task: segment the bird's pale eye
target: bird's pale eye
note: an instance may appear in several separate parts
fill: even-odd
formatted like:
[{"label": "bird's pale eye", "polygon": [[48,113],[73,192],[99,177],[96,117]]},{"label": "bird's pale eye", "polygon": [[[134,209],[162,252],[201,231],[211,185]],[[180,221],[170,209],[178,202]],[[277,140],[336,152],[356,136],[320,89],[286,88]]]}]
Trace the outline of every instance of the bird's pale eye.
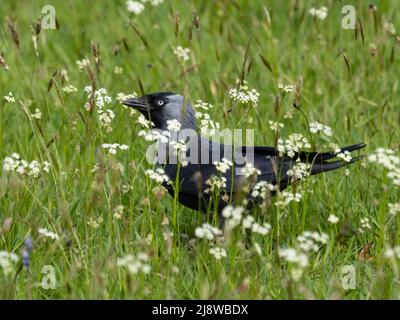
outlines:
[{"label": "bird's pale eye", "polygon": [[157,105],[159,106],[163,106],[164,105],[164,101],[160,99],[159,98],[156,102]]}]

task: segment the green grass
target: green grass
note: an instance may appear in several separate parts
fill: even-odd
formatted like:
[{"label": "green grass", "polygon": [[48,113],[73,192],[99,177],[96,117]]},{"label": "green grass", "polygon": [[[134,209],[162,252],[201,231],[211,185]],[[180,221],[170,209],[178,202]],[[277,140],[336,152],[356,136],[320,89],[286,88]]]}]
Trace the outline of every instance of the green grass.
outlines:
[{"label": "green grass", "polygon": [[[164,236],[178,227],[173,225],[173,199],[166,194],[159,199],[152,191],[156,184],[146,179],[144,171],[151,167],[145,160],[146,143],[136,136],[141,127],[115,99],[117,93],[141,92],[171,91],[184,94],[191,100],[201,99],[215,105],[209,114],[225,128],[256,128],[255,144],[273,146],[275,137],[268,125],[269,119],[286,123],[281,133],[285,137],[294,132],[309,136],[305,118],[292,107],[293,94],[286,95],[281,102],[279,113],[275,107],[276,96],[280,97],[278,82],[295,84],[302,77],[303,85],[298,102],[306,117],[328,125],[335,131],[329,141],[317,135],[313,138],[317,148],[331,141],[342,146],[360,142],[368,143],[365,153],[372,153],[377,147],[392,148],[398,155],[400,136],[399,89],[400,59],[399,40],[384,29],[385,21],[393,23],[399,33],[399,1],[382,1],[377,4],[376,23],[366,1],[353,1],[363,33],[341,28],[341,2],[328,0],[328,17],[324,20],[313,19],[308,13],[309,8],[324,5],[325,1],[269,1],[264,9],[262,1],[166,1],[158,7],[149,6],[137,17],[128,12],[124,1],[30,1],[3,0],[0,9],[1,50],[9,67],[9,72],[0,66],[0,99],[12,91],[16,103],[0,102],[0,160],[17,151],[26,160],[50,161],[51,172],[36,179],[2,171],[0,185],[0,250],[16,253],[21,258],[25,239],[32,236],[33,246],[29,271],[18,261],[7,276],[0,270],[0,298],[16,299],[77,298],[112,299],[136,298],[299,299],[400,299],[398,262],[383,258],[386,248],[399,242],[400,217],[388,215],[388,203],[399,202],[399,189],[389,182],[383,169],[372,163],[364,167],[357,163],[349,167],[350,174],[346,177],[344,169],[318,176],[303,200],[279,211],[273,204],[267,212],[253,211],[258,220],[270,223],[273,229],[267,236],[253,235],[248,240],[239,230],[225,244],[228,258],[217,260],[209,253],[210,244],[203,240],[195,240],[194,230],[206,220],[205,216],[178,205],[177,212],[180,235],[166,241]],[[328,244],[309,256],[310,263],[298,281],[290,279],[293,266],[278,258],[277,248],[294,246],[297,236],[306,230],[323,232],[329,235]],[[87,98],[82,88],[92,83],[88,71],[79,72],[76,62],[86,56],[90,59],[97,88],[106,88],[114,100],[108,107],[116,113],[110,134],[98,125],[96,110],[90,114],[83,108]],[[227,92],[240,77],[248,41],[250,45],[244,75],[250,87],[260,91],[259,108],[242,110],[232,102]],[[39,36],[37,56],[33,47],[31,27],[45,4],[55,5],[59,29],[42,31]],[[130,275],[125,268],[117,267],[117,258],[141,252],[150,253],[151,274]],[[341,269],[350,264],[356,269],[356,289],[346,291],[341,285]],[[56,273],[56,289],[44,290],[41,285],[44,265],[54,266]],[[101,147],[101,143],[129,144],[129,150],[110,157]],[[191,49],[190,61],[180,63],[172,51],[178,45]],[[16,47],[5,20],[6,15],[15,22],[21,49]],[[91,41],[100,45],[100,67],[96,71],[90,46]],[[55,75],[50,92],[47,85],[56,69],[67,69],[70,80],[63,84],[60,74]],[[60,235],[60,240],[45,239],[38,234],[38,228],[46,228]],[[361,218],[369,217],[372,228],[361,234],[358,230]],[[67,83],[76,86],[78,91],[69,95],[61,90]],[[37,108],[44,114],[39,121],[27,116]],[[119,205],[125,206],[121,220],[114,217],[114,210]],[[86,222],[100,217],[104,220],[97,229]],[[193,11],[200,19],[200,30],[192,26]],[[249,245],[250,241],[260,243],[261,256]],[[335,226],[328,222],[330,213],[341,219]],[[369,244],[368,259],[360,259],[359,254]],[[293,108],[293,119],[284,119],[284,113]],[[113,73],[115,66],[123,67],[123,75]],[[119,162],[126,168],[122,174],[115,166]],[[90,172],[96,163],[100,163],[100,172]],[[371,55],[371,43],[377,47],[376,56]],[[132,187],[127,193],[122,192],[124,184]],[[30,106],[22,107],[27,100],[33,101]],[[176,24],[176,14],[180,17],[178,30]],[[247,122],[248,116],[255,118],[253,123]],[[135,31],[130,22],[135,25],[142,38]]]}]

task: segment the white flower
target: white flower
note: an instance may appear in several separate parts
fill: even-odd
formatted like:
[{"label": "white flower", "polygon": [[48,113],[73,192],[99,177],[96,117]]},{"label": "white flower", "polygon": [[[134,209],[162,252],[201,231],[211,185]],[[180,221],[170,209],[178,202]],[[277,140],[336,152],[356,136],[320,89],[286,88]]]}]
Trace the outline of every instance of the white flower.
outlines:
[{"label": "white flower", "polygon": [[323,20],[327,17],[328,11],[328,9],[324,6],[321,7],[317,9],[313,7],[311,9],[310,7],[309,13],[311,16],[316,17],[321,20]]},{"label": "white flower", "polygon": [[189,53],[190,55],[190,49],[188,48],[183,48],[182,46],[178,46],[174,49],[174,53],[177,57],[179,59],[183,61],[188,61],[190,58]]},{"label": "white flower", "polygon": [[208,110],[213,108],[213,106],[211,104],[204,102],[201,100],[196,100],[196,104],[195,102],[194,107],[196,109],[202,109],[207,111]]},{"label": "white flower", "polygon": [[298,247],[302,250],[306,252],[311,251],[317,252],[319,250],[320,246],[326,244],[328,240],[328,236],[326,234],[322,233],[306,231],[297,237],[297,239]]},{"label": "white flower", "polygon": [[115,66],[114,69],[114,74],[122,74],[123,72],[123,68],[119,66]]},{"label": "white flower", "polygon": [[311,122],[309,126],[310,132],[314,133],[318,133],[321,132],[327,136],[332,136],[332,129],[329,127],[320,123],[316,122]]},{"label": "white flower", "polygon": [[227,255],[226,250],[224,248],[218,247],[213,247],[208,251],[218,260],[219,260],[226,257]]},{"label": "white flower", "polygon": [[137,121],[137,123],[141,125],[145,128],[149,129],[152,126],[154,126],[154,123],[149,120],[148,120],[144,117],[145,116],[141,114],[138,118]]},{"label": "white flower", "polygon": [[203,136],[211,136],[215,135],[218,131],[221,125],[217,122],[215,122],[210,118],[209,114],[200,112],[196,112],[195,116],[199,121],[200,131]]},{"label": "white flower", "polygon": [[75,86],[71,85],[68,85],[64,87],[63,88],[62,90],[68,94],[70,94],[76,92],[77,92],[77,88]]},{"label": "white flower", "polygon": [[50,168],[50,162],[45,161],[41,165],[37,160],[33,160],[29,163],[25,160],[20,157],[18,153],[13,153],[11,157],[6,157],[3,161],[3,170],[5,171],[18,173],[20,175],[25,175],[33,177],[38,178],[42,172],[48,173]]},{"label": "white flower", "polygon": [[170,179],[169,178],[165,173],[164,169],[160,168],[157,168],[156,171],[149,169],[145,171],[145,173],[151,180],[155,180],[156,182],[161,184],[165,182],[168,183]]},{"label": "white flower", "polygon": [[351,162],[352,158],[351,154],[350,152],[346,150],[347,151],[339,152],[341,153],[337,154],[337,157],[342,159],[346,162]]},{"label": "white flower", "polygon": [[272,191],[276,190],[276,187],[272,184],[266,181],[259,181],[254,187],[252,191],[251,196],[255,198],[259,197],[264,200],[265,200],[267,194],[267,190]]},{"label": "white flower", "polygon": [[220,190],[221,189],[226,188],[226,183],[227,179],[224,177],[211,176],[210,178],[206,180],[206,185],[207,185],[211,188],[208,188],[203,192],[208,193]]},{"label": "white flower", "polygon": [[[132,98],[136,98],[137,96],[136,92],[130,93],[131,94],[127,94],[120,92],[119,92],[116,97],[116,100],[120,103],[124,102],[124,101]],[[128,107],[124,105],[125,108],[130,108]],[[132,108],[129,109],[133,110]]]},{"label": "white flower", "polygon": [[251,228],[254,222],[255,218],[253,216],[249,215],[247,215],[244,219],[243,217],[242,223],[242,227],[246,229],[247,229]]},{"label": "white flower", "polygon": [[270,232],[271,228],[271,225],[267,223],[265,223],[262,225],[261,225],[257,223],[253,223],[252,227],[251,227],[252,232],[257,233],[261,235],[266,235]]},{"label": "white flower", "polygon": [[360,221],[360,225],[358,229],[359,233],[363,234],[366,231],[372,229],[372,228],[369,222],[369,218],[365,217],[366,218],[361,218]]},{"label": "white flower", "polygon": [[76,63],[78,66],[80,72],[82,71],[89,66],[90,66],[90,60],[88,58],[84,58],[81,60],[77,60]]},{"label": "white flower", "polygon": [[108,150],[109,153],[115,155],[117,153],[117,149],[119,149],[124,151],[129,149],[129,146],[128,146],[124,144],[112,143],[114,144],[104,143],[102,144],[102,148]]},{"label": "white flower", "polygon": [[138,136],[145,137],[143,138],[147,141],[158,141],[163,143],[167,143],[168,142],[170,137],[170,133],[167,131],[163,131],[156,129],[152,130],[146,131],[145,130],[141,130],[138,132]]},{"label": "white flower", "polygon": [[136,256],[134,256],[130,254],[126,255],[123,257],[117,259],[117,266],[120,267],[126,268],[130,274],[135,275],[139,273],[149,274],[151,270],[151,266],[148,264],[149,258],[148,254],[146,253],[140,253]]},{"label": "white flower", "polygon": [[400,202],[396,202],[398,203],[389,203],[388,205],[389,209],[389,213],[392,215],[398,215],[396,214],[400,213]]},{"label": "white flower", "polygon": [[59,236],[55,233],[44,228],[40,228],[38,231],[38,233],[42,235],[47,238],[53,239],[54,240],[58,240],[59,238]]},{"label": "white flower", "polygon": [[219,229],[210,225],[211,224],[205,223],[200,227],[197,227],[195,230],[195,234],[197,238],[204,239],[206,239],[210,241],[215,239],[217,236],[221,236],[222,235],[222,231]]},{"label": "white flower", "polygon": [[181,127],[181,123],[177,120],[175,119],[171,119],[173,120],[167,120],[167,128],[169,131],[173,131],[177,132],[180,131]]},{"label": "white flower", "polygon": [[226,173],[227,170],[233,165],[232,162],[225,158],[223,158],[222,161],[216,161],[213,163],[218,171],[222,173]]},{"label": "white flower", "polygon": [[118,205],[114,210],[114,217],[117,219],[121,219],[124,211],[124,206],[122,205]]},{"label": "white flower", "polygon": [[388,170],[387,177],[391,179],[393,184],[400,187],[400,158],[394,154],[394,151],[390,149],[378,148],[373,154],[369,155],[368,160],[369,162],[373,162],[379,164]]},{"label": "white flower", "polygon": [[279,132],[279,128],[284,128],[284,124],[282,123],[271,121],[269,121],[269,125],[271,130],[272,130],[276,133]]},{"label": "white flower", "polygon": [[96,218],[90,217],[87,222],[87,224],[91,227],[95,229],[98,229],[101,225],[103,222],[103,218],[101,217]]},{"label": "white flower", "polygon": [[31,114],[31,117],[38,120],[42,118],[42,114],[40,110],[41,109],[36,108],[35,111],[35,113]]},{"label": "white flower", "polygon": [[241,169],[241,174],[245,175],[247,179],[248,178],[251,177],[255,175],[260,175],[261,173],[261,171],[255,167],[254,167],[252,163],[248,162],[250,163],[246,163],[245,167]]},{"label": "white flower", "polygon": [[297,202],[301,202],[300,201],[302,197],[301,193],[294,193],[286,191],[282,191],[284,192],[278,193],[276,202],[275,203],[276,206],[279,207],[286,207],[289,203],[293,201]]},{"label": "white flower", "polygon": [[[246,81],[243,81],[243,84],[239,85],[239,88],[232,88],[229,90],[229,94],[233,101],[240,102],[238,103],[245,104],[249,104],[253,106],[253,107],[257,107],[258,103],[258,99],[260,95],[255,89],[249,89],[249,88]],[[239,84],[240,80],[237,80],[237,84]]]},{"label": "white flower", "polygon": [[309,169],[311,168],[310,164],[306,163],[298,162],[290,168],[287,172],[286,174],[290,177],[292,177],[292,181],[299,180],[301,180],[310,175]]},{"label": "white flower", "polygon": [[330,214],[328,218],[328,222],[332,223],[330,224],[335,224],[339,222],[339,218],[336,216],[332,214]]},{"label": "white flower", "polygon": [[12,92],[9,92],[8,95],[7,95],[3,97],[6,102],[11,103],[15,103],[15,99]]},{"label": "white flower", "polygon": [[295,133],[291,135],[290,135],[288,139],[282,140],[284,139],[278,139],[278,143],[277,147],[280,156],[286,155],[291,158],[295,157],[295,153],[299,152],[300,149],[307,149],[311,148],[311,146],[307,138],[306,138],[301,134]]},{"label": "white flower", "polygon": [[400,246],[397,246],[393,248],[391,247],[387,248],[384,253],[384,257],[387,258],[395,258],[399,259],[400,257]]},{"label": "white flower", "polygon": [[141,3],[137,1],[127,0],[129,1],[126,1],[127,8],[128,12],[131,12],[137,15],[141,13],[145,8],[145,6]]},{"label": "white flower", "polygon": [[294,87],[295,86],[291,84],[287,84],[285,85],[280,82],[279,84],[278,82],[278,88],[286,93],[289,93],[293,91]]},{"label": "white flower", "polygon": [[309,263],[308,256],[304,253],[293,248],[282,248],[280,249],[279,250],[279,256],[288,262],[297,264],[301,267],[307,267]]},{"label": "white flower", "polygon": [[232,229],[240,224],[242,219],[243,213],[245,212],[245,208],[241,206],[233,207],[232,205],[228,205],[226,206],[225,206],[221,213],[223,217],[227,219],[226,224],[226,226],[230,229]]},{"label": "white flower", "polygon": [[17,255],[15,253],[11,252],[10,253],[6,251],[0,251],[0,266],[2,270],[4,275],[7,275],[11,273],[12,271],[13,266],[19,259]]}]

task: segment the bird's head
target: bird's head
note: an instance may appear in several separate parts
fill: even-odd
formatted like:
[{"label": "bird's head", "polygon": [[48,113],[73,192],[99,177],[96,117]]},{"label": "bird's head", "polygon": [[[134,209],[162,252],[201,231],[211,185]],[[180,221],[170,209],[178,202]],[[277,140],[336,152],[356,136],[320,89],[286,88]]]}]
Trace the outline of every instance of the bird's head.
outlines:
[{"label": "bird's head", "polygon": [[149,120],[153,121],[155,129],[167,130],[167,120],[177,119],[182,125],[182,129],[196,129],[195,113],[191,105],[183,96],[169,92],[159,92],[157,93],[153,93],[137,98],[126,99],[123,104],[138,110]]}]

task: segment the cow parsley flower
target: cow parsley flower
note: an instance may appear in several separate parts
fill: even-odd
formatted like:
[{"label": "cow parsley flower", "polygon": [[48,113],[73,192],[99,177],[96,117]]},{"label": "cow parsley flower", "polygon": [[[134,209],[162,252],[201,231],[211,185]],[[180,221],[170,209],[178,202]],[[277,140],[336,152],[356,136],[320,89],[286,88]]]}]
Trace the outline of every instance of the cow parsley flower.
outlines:
[{"label": "cow parsley flower", "polygon": [[339,152],[341,153],[337,154],[337,157],[342,159],[346,162],[351,162],[352,158],[351,154],[350,152],[346,150],[347,151]]},{"label": "cow parsley flower", "polygon": [[279,84],[278,82],[278,88],[283,91],[283,92],[288,93],[292,92],[294,88],[294,85],[290,84],[285,84],[285,85],[280,82]]},{"label": "cow parsley flower", "polygon": [[221,247],[212,247],[211,249],[210,247],[209,253],[213,255],[215,258],[215,259],[219,260],[223,258],[227,257],[227,254],[225,249]]},{"label": "cow parsley flower", "polygon": [[54,240],[58,240],[59,238],[58,234],[55,233],[44,228],[40,228],[39,230],[38,228],[38,233],[47,238],[53,239]]},{"label": "cow parsley flower", "polygon": [[170,179],[169,178],[165,173],[164,169],[160,168],[157,168],[155,171],[150,169],[146,170],[145,173],[151,180],[155,180],[156,182],[161,184],[165,182],[168,183]]},{"label": "cow parsley flower", "polygon": [[332,130],[330,127],[320,123],[316,122],[311,122],[309,126],[310,132],[314,133],[318,133],[320,132],[326,135],[327,136],[332,136]]},{"label": "cow parsley flower", "polygon": [[269,121],[269,125],[270,129],[274,131],[276,133],[278,133],[280,129],[280,128],[284,128],[284,124],[282,123],[271,121]]},{"label": "cow parsley flower", "polygon": [[311,251],[317,252],[319,249],[321,245],[327,244],[328,238],[328,236],[324,233],[306,231],[297,237],[297,243],[299,248],[306,252]]},{"label": "cow parsley flower", "polygon": [[252,191],[251,196],[255,198],[259,197],[264,200],[265,200],[267,194],[267,190],[272,191],[276,190],[277,188],[272,184],[266,181],[259,181],[254,187]]},{"label": "cow parsley flower", "polygon": [[252,163],[248,162],[241,170],[241,174],[245,175],[247,179],[248,178],[249,178],[256,175],[256,176],[261,174],[261,171],[255,167],[254,166]]},{"label": "cow parsley flower", "polygon": [[190,55],[190,49],[188,48],[184,48],[181,46],[177,46],[174,50],[174,54],[176,55],[179,60],[184,61],[188,61],[190,58],[189,53]]},{"label": "cow parsley flower", "polygon": [[372,228],[370,224],[369,218],[367,217],[360,219],[360,224],[358,230],[358,232],[362,234],[368,230],[371,230]]},{"label": "cow parsley flower", "polygon": [[297,192],[295,193],[290,192],[286,191],[282,191],[284,192],[278,193],[276,202],[275,203],[276,206],[279,207],[285,207],[290,203],[293,201],[298,202],[300,202],[302,198],[302,194]]},{"label": "cow parsley flower", "polygon": [[75,93],[73,92],[77,92],[77,88],[75,86],[71,85],[68,85],[64,87],[63,88],[62,90],[66,93],[69,94]]},{"label": "cow parsley flower", "polygon": [[298,162],[290,168],[286,173],[289,177],[292,177],[292,181],[299,180],[301,180],[310,175],[309,169],[311,168],[311,165],[307,163]]},{"label": "cow parsley flower", "polygon": [[145,7],[141,2],[129,0],[127,2],[126,0],[127,10],[129,12],[131,12],[137,15],[141,13],[145,8]]},{"label": "cow parsley flower", "polygon": [[167,120],[167,128],[170,132],[171,131],[179,132],[181,128],[181,124],[178,120],[174,119],[170,120]]},{"label": "cow parsley flower", "polygon": [[311,16],[316,17],[321,20],[325,20],[326,16],[327,18],[328,11],[327,7],[323,6],[319,8],[318,9],[313,7],[311,9],[310,7],[309,13]]},{"label": "cow parsley flower", "polygon": [[90,66],[90,60],[88,58],[84,58],[81,60],[77,60],[76,63],[80,72],[81,72],[85,69]]},{"label": "cow parsley flower", "polygon": [[213,106],[212,105],[201,100],[196,100],[195,105],[194,103],[194,108],[197,109],[202,109],[206,111],[213,108]]},{"label": "cow parsley flower", "polygon": [[[256,89],[250,89],[248,86],[246,81],[243,81],[243,84],[240,84],[238,88],[231,88],[229,91],[229,95],[233,101],[235,101],[241,104],[249,104],[253,106],[253,107],[257,107],[260,94],[258,93]],[[239,84],[241,80],[237,80],[237,84]]]},{"label": "cow parsley flower", "polygon": [[196,228],[195,230],[195,234],[197,238],[209,240],[209,241],[214,240],[217,236],[221,236],[223,231],[207,223],[205,223],[201,226]]},{"label": "cow parsley flower", "polygon": [[154,123],[149,120],[148,120],[144,117],[145,116],[141,114],[138,118],[136,122],[145,128],[149,129],[150,127],[154,126]]},{"label": "cow parsley flower", "polygon": [[288,262],[296,264],[303,268],[307,267],[309,263],[308,256],[304,253],[299,250],[297,250],[293,248],[282,248],[280,249],[279,250],[279,256]]},{"label": "cow parsley flower", "polygon": [[51,166],[49,162],[45,161],[41,164],[37,160],[33,160],[29,162],[21,158],[19,154],[13,153],[10,157],[6,157],[3,161],[3,170],[9,172],[15,172],[21,175],[25,175],[31,177],[38,178],[42,172],[49,172]]},{"label": "cow parsley flower", "polygon": [[140,253],[136,256],[135,256],[131,254],[126,255],[117,259],[117,266],[122,268],[126,268],[130,274],[135,275],[139,273],[148,274],[150,273],[151,269],[151,267],[149,263],[148,264],[149,259],[149,255],[146,253]]},{"label": "cow parsley flower", "polygon": [[12,92],[9,92],[8,95],[7,95],[3,97],[6,102],[11,103],[15,103],[15,99]]},{"label": "cow parsley flower", "polygon": [[195,116],[199,121],[199,125],[201,134],[204,136],[212,136],[216,134],[220,128],[220,123],[212,121],[209,114],[200,112],[196,112]]},{"label": "cow parsley flower", "polygon": [[392,215],[398,215],[396,214],[400,213],[400,202],[396,202],[398,203],[390,203],[388,204],[389,212]]},{"label": "cow parsley flower", "polygon": [[235,207],[231,205],[226,205],[228,206],[225,206],[221,213],[223,217],[227,220],[226,224],[229,229],[232,229],[240,224],[242,220],[243,213],[245,212],[245,208],[241,206],[239,206]]},{"label": "cow parsley flower", "polygon": [[213,163],[218,171],[222,173],[226,173],[229,169],[233,165],[232,162],[225,158],[223,158],[222,161],[216,161]]},{"label": "cow parsley flower", "polygon": [[36,108],[34,113],[32,114],[31,115],[32,118],[39,120],[42,118],[42,114],[40,110],[41,109]]},{"label": "cow parsley flower", "polygon": [[19,258],[18,257],[15,253],[11,252],[4,251],[0,251],[0,266],[3,273],[6,276],[11,273],[13,269],[13,265],[18,262]]},{"label": "cow parsley flower", "polygon": [[129,149],[129,146],[128,146],[124,144],[112,143],[114,144],[104,143],[102,144],[102,148],[108,150],[109,153],[114,155],[116,154],[118,149],[124,151]]},{"label": "cow parsley flower", "polygon": [[257,233],[264,236],[268,234],[269,233],[271,229],[271,225],[267,223],[265,223],[262,225],[259,224],[255,222],[256,223],[253,223],[251,228],[252,232]]},{"label": "cow parsley flower", "polygon": [[211,176],[210,178],[206,180],[206,185],[210,186],[204,191],[206,194],[211,192],[212,193],[221,189],[227,188],[226,187],[226,183],[227,179],[224,177]]},{"label": "cow parsley flower", "polygon": [[123,73],[123,68],[119,66],[115,66],[114,68],[114,72],[113,70],[114,74],[115,74],[119,75]]},{"label": "cow parsley flower", "polygon": [[328,222],[332,224],[335,224],[339,222],[339,218],[336,216],[332,214],[330,214],[328,218]]},{"label": "cow parsley flower", "polygon": [[277,148],[280,156],[282,156],[286,155],[291,158],[292,158],[296,155],[294,154],[298,152],[302,149],[307,149],[311,148],[311,146],[307,138],[306,138],[301,134],[295,133],[287,137],[289,138],[284,140],[282,139],[278,139],[278,143]]},{"label": "cow parsley flower", "polygon": [[400,187],[400,157],[395,155],[393,150],[389,149],[379,148],[373,154],[369,155],[368,160],[370,162],[379,164],[388,170],[387,177],[391,179],[393,184]]}]

